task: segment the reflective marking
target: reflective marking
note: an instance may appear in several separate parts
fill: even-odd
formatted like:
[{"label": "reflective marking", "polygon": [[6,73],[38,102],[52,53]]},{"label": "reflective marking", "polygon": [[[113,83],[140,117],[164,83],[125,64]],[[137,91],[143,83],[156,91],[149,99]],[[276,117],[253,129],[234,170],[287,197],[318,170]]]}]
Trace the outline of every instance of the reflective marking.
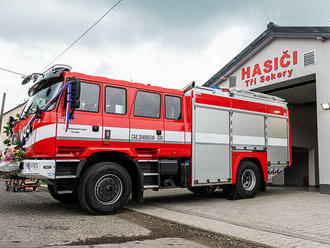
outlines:
[{"label": "reflective marking", "polygon": [[[129,139],[129,128],[116,127],[112,127],[104,126],[103,129],[106,130],[111,130],[110,137],[110,141],[123,141],[127,142]],[[103,133],[103,137],[104,139],[105,132],[104,130]]]},{"label": "reflective marking", "polygon": [[233,145],[256,145],[265,146],[265,139],[264,137],[252,136],[246,136],[234,135],[233,138]]},{"label": "reflective marking", "polygon": [[102,139],[100,138],[95,138],[81,137],[83,138],[79,137],[66,137],[60,136],[56,138],[59,140],[79,140],[94,141],[102,141]]},{"label": "reflective marking", "polygon": [[268,146],[284,146],[284,147],[288,146],[288,140],[284,138],[268,138]]},{"label": "reflective marking", "polygon": [[168,143],[184,143],[185,135],[185,133],[180,131],[165,131],[165,142]]},{"label": "reflective marking", "polygon": [[[103,127],[100,127],[100,131],[96,132],[92,131],[92,125],[81,125],[71,124],[67,132],[65,132],[65,124],[59,124],[57,132],[57,140],[77,140],[96,141],[100,141],[104,138],[105,132],[104,130],[111,130],[110,140],[105,140],[103,141],[118,142],[133,142],[156,143],[185,144],[183,143],[190,144],[191,142],[191,132],[177,131],[166,131],[162,130],[162,135],[157,135],[156,130],[150,129],[133,129],[118,127],[111,127],[107,126]],[[41,141],[45,139],[52,138],[56,137],[56,124],[50,124],[36,129],[31,133],[25,147],[29,147],[35,143]],[[131,136],[129,135],[131,131]]]},{"label": "reflective marking", "polygon": [[185,143],[187,144],[191,144],[191,132],[185,132]]},{"label": "reflective marking", "polygon": [[93,132],[92,127],[92,125],[82,125],[70,124],[69,128],[67,132],[65,132],[65,124],[58,124],[57,135],[59,137],[62,139],[64,139],[64,137],[75,138],[79,138],[79,140],[84,139],[82,138],[87,138],[87,140],[94,139],[102,140],[102,132],[101,130],[97,132]]},{"label": "reflective marking", "polygon": [[196,135],[196,143],[201,143],[212,144],[210,143],[217,144],[229,144],[229,134],[223,134],[207,133],[197,132]]},{"label": "reflective marking", "polygon": [[[133,142],[153,143],[164,143],[164,135],[157,135],[156,132],[156,130],[152,129],[130,129],[130,141]],[[163,131],[162,131],[162,134],[165,132]]]}]

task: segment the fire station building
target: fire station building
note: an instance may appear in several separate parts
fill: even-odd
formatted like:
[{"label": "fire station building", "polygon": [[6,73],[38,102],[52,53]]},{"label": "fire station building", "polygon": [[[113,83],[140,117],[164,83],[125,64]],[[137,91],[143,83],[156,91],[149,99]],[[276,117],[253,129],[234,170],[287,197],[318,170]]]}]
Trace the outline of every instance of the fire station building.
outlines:
[{"label": "fire station building", "polygon": [[304,27],[278,26],[269,22],[266,30],[203,85],[209,87],[215,86],[251,90],[276,96],[286,99],[289,104],[292,139],[292,152],[293,164],[271,180],[273,184],[301,186],[319,187],[321,193],[330,193],[330,82],[330,27]]}]

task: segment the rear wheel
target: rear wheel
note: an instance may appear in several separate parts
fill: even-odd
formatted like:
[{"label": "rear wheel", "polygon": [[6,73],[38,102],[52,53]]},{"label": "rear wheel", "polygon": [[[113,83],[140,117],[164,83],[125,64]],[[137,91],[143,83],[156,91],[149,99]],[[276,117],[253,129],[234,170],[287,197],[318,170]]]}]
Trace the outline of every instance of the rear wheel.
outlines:
[{"label": "rear wheel", "polygon": [[215,188],[211,186],[202,186],[198,187],[188,187],[188,190],[196,194],[204,195],[208,196],[212,194],[214,192]]},{"label": "rear wheel", "polygon": [[237,194],[240,198],[251,198],[255,196],[259,190],[260,188],[261,179],[259,170],[257,166],[254,162],[250,161],[243,161],[239,167],[236,178],[235,190]]},{"label": "rear wheel", "polygon": [[127,171],[119,164],[111,162],[103,162],[93,165],[84,172],[78,184],[78,199],[81,207],[93,214],[111,214],[116,212],[122,208],[128,201],[131,193],[131,180]]},{"label": "rear wheel", "polygon": [[75,193],[58,194],[55,189],[54,185],[52,185],[48,184],[48,190],[51,196],[56,200],[62,203],[68,204],[72,204],[77,203],[77,198],[75,194]]}]

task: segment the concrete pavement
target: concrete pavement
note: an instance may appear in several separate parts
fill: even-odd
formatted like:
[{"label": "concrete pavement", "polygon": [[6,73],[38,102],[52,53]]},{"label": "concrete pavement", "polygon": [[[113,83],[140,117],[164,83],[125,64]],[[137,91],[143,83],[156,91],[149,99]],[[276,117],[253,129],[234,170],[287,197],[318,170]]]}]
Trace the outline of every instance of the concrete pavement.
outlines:
[{"label": "concrete pavement", "polygon": [[291,188],[287,188],[269,187],[266,193],[260,192],[256,198],[250,199],[231,201],[227,200],[220,192],[210,197],[203,197],[194,195],[185,189],[164,190],[157,192],[148,191],[145,195],[145,204],[141,205],[130,205],[129,209],[168,220],[214,232],[232,236],[243,239],[275,247],[330,247],[330,196],[321,194],[314,192],[308,192]]}]

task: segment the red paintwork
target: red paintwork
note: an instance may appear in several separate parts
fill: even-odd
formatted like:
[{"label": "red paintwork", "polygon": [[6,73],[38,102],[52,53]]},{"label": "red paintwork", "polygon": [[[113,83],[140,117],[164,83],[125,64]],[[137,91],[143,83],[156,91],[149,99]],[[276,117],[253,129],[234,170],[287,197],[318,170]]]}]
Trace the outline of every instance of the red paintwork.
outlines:
[{"label": "red paintwork", "polygon": [[[192,96],[185,96],[182,91],[137,83],[133,83],[125,81],[87,75],[79,73],[69,72],[63,72],[64,77],[75,77],[83,81],[98,84],[100,88],[99,112],[95,113],[78,111],[76,110],[74,114],[74,119],[70,120],[70,125],[78,124],[83,125],[105,127],[115,127],[160,130],[163,131],[192,132]],[[191,160],[192,152],[191,144],[155,143],[106,141],[100,140],[62,140],[55,137],[51,137],[35,143],[27,149],[29,157],[51,159],[86,159],[94,153],[106,151],[112,151],[124,153],[134,159],[157,159],[160,157],[168,157],[183,158]],[[288,110],[280,107],[249,101],[232,98],[206,94],[195,95],[197,103],[252,111],[277,115],[289,115]],[[133,113],[133,108],[136,92],[141,89],[145,91],[160,93],[162,97],[161,108],[161,115],[160,119],[137,117]],[[104,103],[105,87],[110,85],[125,88],[127,92],[127,113],[123,115],[109,114],[104,111]],[[41,118],[36,120],[33,125],[34,130],[40,127],[51,124],[60,123],[64,123],[65,114],[64,99],[62,96],[57,103],[55,109],[42,113]],[[255,158],[260,161],[264,174],[265,180],[268,181],[267,156],[266,152],[235,152],[232,152],[232,183],[236,182],[236,171],[241,160],[245,158]],[[182,101],[182,120],[169,120],[164,118],[165,112],[165,107],[164,98],[167,94],[181,97]],[[26,126],[30,117],[18,122],[14,130],[14,134]],[[291,128],[290,130],[290,148],[291,146]],[[196,92],[192,91],[192,95]]]},{"label": "red paintwork", "polygon": [[248,158],[253,158],[258,159],[262,167],[263,172],[265,181],[267,182],[268,180],[268,173],[267,156],[267,152],[240,152],[232,151],[232,183],[235,184],[236,182],[236,175],[239,164],[243,159]]},{"label": "red paintwork", "polygon": [[289,164],[291,167],[292,163],[292,142],[291,129],[291,125],[290,116],[288,113],[289,132],[289,141],[290,155],[290,159]]}]

